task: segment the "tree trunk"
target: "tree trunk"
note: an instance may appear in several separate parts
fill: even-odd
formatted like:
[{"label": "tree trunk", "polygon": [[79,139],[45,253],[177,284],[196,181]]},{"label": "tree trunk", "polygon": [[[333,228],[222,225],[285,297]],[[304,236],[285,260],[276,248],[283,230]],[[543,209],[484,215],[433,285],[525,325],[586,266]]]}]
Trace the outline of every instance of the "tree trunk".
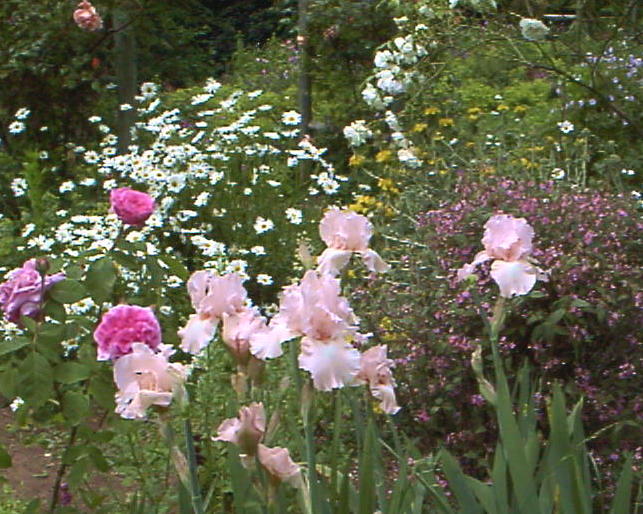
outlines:
[{"label": "tree trunk", "polygon": [[[115,37],[114,44],[114,60],[119,106],[117,116],[118,154],[127,153],[132,140],[131,133],[131,128],[134,124],[136,113],[134,106],[137,87],[136,42],[134,32],[126,5],[114,10],[114,23]],[[133,107],[129,110],[120,110],[122,104],[128,104]]]}]

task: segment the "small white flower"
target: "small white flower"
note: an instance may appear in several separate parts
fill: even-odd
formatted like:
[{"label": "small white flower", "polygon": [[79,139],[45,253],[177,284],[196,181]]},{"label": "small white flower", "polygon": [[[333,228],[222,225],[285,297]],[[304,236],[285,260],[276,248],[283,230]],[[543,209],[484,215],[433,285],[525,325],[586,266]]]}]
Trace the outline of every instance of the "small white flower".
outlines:
[{"label": "small white flower", "polygon": [[566,171],[561,168],[554,168],[551,173],[551,175],[552,179],[556,180],[560,180],[564,178],[566,174],[565,172]]},{"label": "small white flower", "polygon": [[221,85],[221,83],[217,81],[213,78],[208,78],[204,87],[204,90],[209,94],[214,94],[220,89]]},{"label": "small white flower", "polygon": [[557,125],[562,133],[566,134],[570,133],[574,131],[574,125],[570,122],[566,120],[565,121],[557,123]]},{"label": "small white flower", "polygon": [[19,134],[24,131],[26,127],[24,123],[20,121],[15,121],[10,124],[8,129],[11,134]]},{"label": "small white flower", "polygon": [[273,279],[270,275],[266,274],[258,274],[256,278],[257,283],[263,285],[269,285],[273,284]]},{"label": "small white flower", "polygon": [[302,211],[298,209],[292,208],[288,208],[285,212],[286,217],[289,222],[293,224],[298,225],[302,223],[303,218]]},{"label": "small white flower", "polygon": [[158,85],[152,82],[144,82],[140,87],[140,92],[142,96],[146,99],[150,99],[156,96],[158,92]]},{"label": "small white flower", "polygon": [[76,186],[75,185],[73,181],[66,181],[61,184],[59,188],[59,192],[61,193],[65,193],[74,190]]},{"label": "small white flower", "polygon": [[119,106],[120,111],[128,111],[133,109],[132,105],[128,103],[124,103]]},{"label": "small white flower", "polygon": [[24,120],[28,118],[31,112],[28,108],[22,107],[15,113],[15,119],[20,120]]},{"label": "small white flower", "polygon": [[204,94],[199,94],[192,97],[191,102],[192,105],[199,105],[204,103],[211,99],[214,96],[211,94],[206,94],[208,93]]},{"label": "small white flower", "polygon": [[103,119],[99,116],[95,115],[91,116],[88,119],[89,122],[95,124],[95,123],[99,123]]},{"label": "small white flower", "polygon": [[260,245],[256,245],[258,246],[253,246],[250,250],[251,253],[257,256],[261,256],[266,255],[266,252],[264,247]]},{"label": "small white flower", "polygon": [[274,228],[274,223],[270,219],[266,219],[262,217],[257,217],[253,227],[257,234],[261,234],[271,230]]},{"label": "small white flower", "polygon": [[297,125],[301,122],[302,116],[296,111],[292,110],[286,112],[282,114],[282,122],[286,125]]},{"label": "small white flower", "polygon": [[179,277],[175,275],[171,275],[171,276],[167,278],[166,283],[167,286],[171,288],[175,288],[179,287],[183,284],[183,280]]},{"label": "small white flower", "polygon": [[16,412],[25,402],[24,401],[21,397],[16,397],[11,403],[9,406],[12,412]]},{"label": "small white flower", "polygon": [[636,174],[636,173],[634,170],[630,169],[625,169],[625,168],[621,170],[621,172],[622,174],[628,176],[632,176]]}]

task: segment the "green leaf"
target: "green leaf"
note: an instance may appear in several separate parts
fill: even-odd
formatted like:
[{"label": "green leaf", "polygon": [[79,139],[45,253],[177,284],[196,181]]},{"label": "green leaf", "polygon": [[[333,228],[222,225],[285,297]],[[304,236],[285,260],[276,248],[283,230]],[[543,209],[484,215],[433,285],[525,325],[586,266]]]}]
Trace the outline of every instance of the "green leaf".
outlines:
[{"label": "green leaf", "polygon": [[44,314],[61,323],[64,323],[67,317],[67,315],[64,307],[61,303],[57,302],[50,298],[45,304],[44,310]]},{"label": "green leaf", "polygon": [[67,391],[63,397],[62,408],[63,414],[72,426],[78,424],[89,416],[89,402],[87,397],[81,393],[76,391]]},{"label": "green leaf", "polygon": [[630,513],[632,481],[633,477],[632,468],[632,456],[629,456],[623,466],[623,469],[619,478],[617,486],[616,493],[614,497],[610,514],[626,514]]},{"label": "green leaf", "polygon": [[31,342],[25,338],[17,338],[10,341],[0,344],[0,356],[14,352],[28,345]]},{"label": "green leaf", "polygon": [[468,480],[462,471],[459,464],[456,460],[447,450],[443,449],[439,454],[446,477],[449,483],[449,487],[453,492],[462,512],[469,514],[475,514],[483,512],[473,493]]},{"label": "green leaf", "polygon": [[22,363],[19,368],[20,376],[20,386],[19,388],[21,396],[31,407],[36,408],[40,407],[49,399],[53,389],[53,376],[52,369],[47,359],[40,354],[35,352],[30,352]]},{"label": "green leaf", "polygon": [[92,370],[87,366],[76,362],[65,362],[55,367],[54,376],[55,380],[64,384],[70,384],[88,379]]},{"label": "green leaf", "polygon": [[364,436],[364,442],[359,461],[359,508],[358,512],[361,514],[372,514],[376,509],[375,500],[376,496],[375,483],[375,450],[376,440],[375,429],[371,420],[369,423]]},{"label": "green leaf", "polygon": [[[163,263],[169,270],[173,274],[185,281],[189,276],[189,271],[184,265],[181,261],[169,255],[162,255],[158,256],[158,260]],[[161,267],[165,267],[162,264]]]},{"label": "green leaf", "polygon": [[117,277],[115,266],[113,262],[110,258],[106,257],[93,262],[90,266],[87,272],[85,283],[92,298],[99,304],[110,300]]},{"label": "green leaf", "polygon": [[79,282],[75,280],[66,279],[57,283],[48,290],[49,296],[60,303],[67,304],[74,303],[86,297],[87,296],[87,292],[84,286]]},{"label": "green leaf", "polygon": [[0,444],[0,469],[8,468],[12,466],[12,461],[11,457],[2,444]]}]

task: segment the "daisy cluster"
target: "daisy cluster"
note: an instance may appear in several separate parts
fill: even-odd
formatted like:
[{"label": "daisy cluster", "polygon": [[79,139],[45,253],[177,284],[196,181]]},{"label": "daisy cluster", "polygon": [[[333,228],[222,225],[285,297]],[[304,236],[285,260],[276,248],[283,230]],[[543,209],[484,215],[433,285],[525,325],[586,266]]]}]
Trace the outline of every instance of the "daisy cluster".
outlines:
[{"label": "daisy cluster", "polygon": [[[103,137],[95,148],[73,147],[89,170],[81,179],[65,181],[57,187],[64,203],[71,205],[78,199],[99,196],[124,185],[148,192],[159,206],[143,225],[129,230],[124,239],[131,247],[130,253],[138,259],[180,252],[189,254],[192,260],[205,268],[222,273],[236,272],[246,279],[250,278],[248,258],[262,267],[261,260],[270,253],[283,226],[300,233],[311,222],[299,208],[288,201],[299,166],[306,161],[312,180],[305,194],[315,196],[335,195],[345,180],[325,158],[326,149],[316,147],[310,138],[300,138],[298,127],[302,117],[297,111],[275,112],[274,106],[264,101],[264,91],[229,90],[213,79],[208,79],[202,88],[185,99],[181,108],[165,106],[154,83],[144,83],[136,99],[138,106],[122,105],[121,110],[137,109],[138,120],[132,130],[132,143],[127,154],[117,154],[118,138],[98,115],[89,118]],[[82,215],[63,209],[56,213],[60,223],[46,235],[35,234],[34,227],[24,233],[25,247],[47,252],[54,257],[76,257],[88,251],[97,257],[110,251],[122,227],[116,215]],[[259,285],[270,285],[273,279],[262,269],[252,270]],[[27,184],[18,178],[11,186],[17,195],[25,195]],[[167,287],[176,287],[182,283],[178,277],[170,277]],[[140,277],[132,276],[132,288],[137,287]]]}]

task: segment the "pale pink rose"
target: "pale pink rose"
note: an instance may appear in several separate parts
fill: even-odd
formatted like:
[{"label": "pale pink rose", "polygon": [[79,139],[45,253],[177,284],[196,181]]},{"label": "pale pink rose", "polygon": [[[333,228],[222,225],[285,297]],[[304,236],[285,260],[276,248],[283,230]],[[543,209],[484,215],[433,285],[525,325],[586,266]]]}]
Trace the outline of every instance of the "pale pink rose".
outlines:
[{"label": "pale pink rose", "polygon": [[372,225],[366,217],[349,210],[340,210],[336,208],[327,210],[321,221],[319,228],[321,237],[328,247],[318,258],[318,270],[324,274],[337,275],[349,262],[352,253],[360,254],[365,265],[371,272],[385,272],[390,268],[376,252],[368,247],[372,232]]},{"label": "pale pink rose", "polygon": [[243,457],[253,456],[256,454],[258,445],[263,439],[266,429],[266,420],[265,411],[262,403],[253,403],[248,406],[241,407],[238,417],[224,420],[220,425],[218,429],[218,436],[212,440],[217,441],[223,441],[232,443],[238,446]]},{"label": "pale pink rose", "polygon": [[298,336],[305,336],[318,340],[327,340],[355,335],[357,320],[346,299],[340,296],[340,285],[338,280],[326,274],[319,274],[313,270],[308,270],[298,285],[287,286],[282,293],[279,312],[271,321],[267,331],[251,336],[251,353],[259,358],[273,358],[281,355],[281,343]]},{"label": "pale pink rose", "polygon": [[187,288],[196,314],[192,315],[185,327],[178,332],[182,340],[181,347],[186,352],[197,354],[210,343],[216,333],[216,327],[225,314],[233,315],[242,311],[248,293],[243,286],[243,281],[241,277],[234,273],[221,276],[216,275],[207,271],[197,271],[188,279]]},{"label": "pale pink rose", "polygon": [[271,479],[275,482],[281,482],[286,481],[295,487],[299,487],[301,483],[301,468],[291,459],[288,449],[277,447],[273,448],[269,448],[262,444],[258,445],[258,458],[261,464],[269,474]]},{"label": "pale pink rose", "polygon": [[301,352],[298,359],[299,367],[311,373],[315,389],[323,391],[329,391],[336,388],[341,388],[352,384],[360,369],[360,353],[342,338],[321,341],[304,337],[301,342]]},{"label": "pale pink rose", "polygon": [[502,214],[493,216],[486,222],[484,235],[482,240],[485,250],[478,253],[472,262],[465,265],[457,271],[457,281],[463,280],[474,273],[476,266],[494,258],[491,268],[491,276],[500,288],[501,297],[511,297],[515,295],[524,295],[530,292],[537,279],[547,281],[547,274],[530,262],[530,256],[534,234],[533,229],[524,218],[515,218],[509,215]]},{"label": "pale pink rose", "polygon": [[223,320],[222,339],[238,365],[246,367],[251,357],[250,348],[250,340],[252,335],[267,331],[266,319],[260,315],[256,309],[246,308],[241,311],[233,314],[223,313]]},{"label": "pale pink rose", "polygon": [[153,212],[155,208],[155,203],[153,199],[149,194],[126,187],[114,189],[110,192],[110,203],[113,211],[123,223],[128,225],[139,226],[143,225]]},{"label": "pale pink rose", "polygon": [[30,259],[23,264],[22,268],[16,268],[9,273],[7,280],[0,285],[0,305],[8,321],[19,323],[21,316],[34,318],[39,314],[44,292],[56,283],[65,279],[65,273],[57,273],[53,275],[43,277],[37,269],[37,259]]},{"label": "pale pink rose", "polygon": [[391,414],[395,414],[401,409],[397,404],[394,390],[395,384],[391,369],[394,365],[393,360],[387,358],[387,345],[378,345],[367,350],[361,355],[360,368],[359,372],[356,377],[356,383],[368,384],[372,395],[380,401],[380,406],[384,412]]},{"label": "pale pink rose", "polygon": [[74,11],[73,16],[74,22],[81,28],[85,30],[94,31],[101,29],[103,25],[103,21],[93,5],[88,0],[83,0],[78,5],[76,10]]},{"label": "pale pink rose", "polygon": [[164,407],[170,406],[173,395],[173,391],[185,381],[186,374],[183,365],[175,363],[169,363],[168,358],[171,353],[168,348],[162,348],[169,345],[161,345],[159,353],[155,353],[149,346],[143,343],[132,343],[131,348],[131,353],[120,357],[114,362],[114,378],[118,391],[116,395],[116,412],[126,419],[144,419],[146,415],[146,410],[153,405]]},{"label": "pale pink rose", "polygon": [[161,328],[151,308],[146,308],[138,306],[118,305],[104,314],[94,333],[94,338],[98,346],[97,360],[103,360],[116,359],[131,352],[133,343],[142,343],[154,350],[161,344]]}]

